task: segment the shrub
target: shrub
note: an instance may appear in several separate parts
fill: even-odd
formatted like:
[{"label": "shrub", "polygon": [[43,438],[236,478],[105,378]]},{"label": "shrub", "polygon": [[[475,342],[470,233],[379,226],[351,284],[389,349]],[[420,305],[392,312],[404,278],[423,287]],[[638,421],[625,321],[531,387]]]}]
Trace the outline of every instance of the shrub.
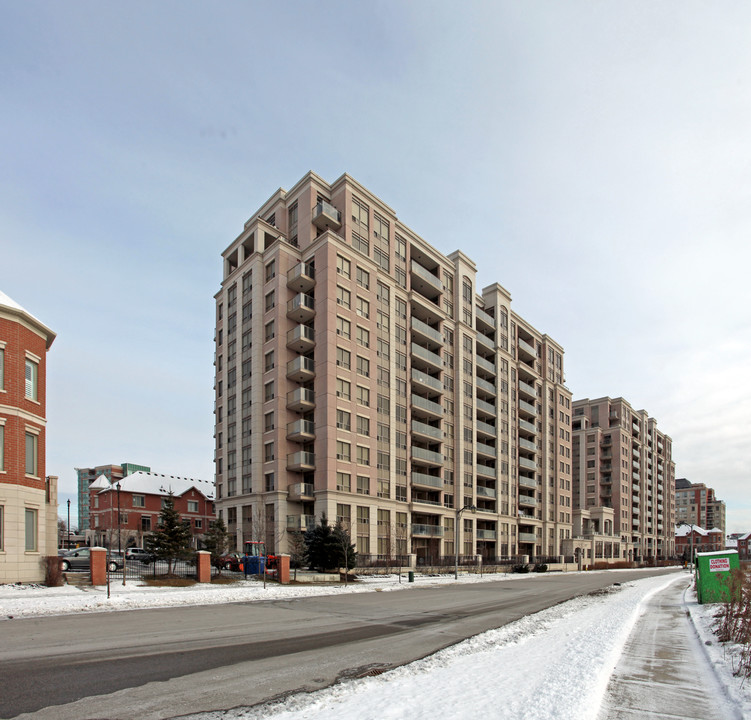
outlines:
[{"label": "shrub", "polygon": [[537,563],[534,567],[534,572],[541,573],[546,572],[548,569],[548,565],[543,563]]},{"label": "shrub", "polygon": [[512,566],[512,572],[515,573],[528,573],[529,571],[529,567],[527,564],[521,563],[523,564],[517,564]]}]

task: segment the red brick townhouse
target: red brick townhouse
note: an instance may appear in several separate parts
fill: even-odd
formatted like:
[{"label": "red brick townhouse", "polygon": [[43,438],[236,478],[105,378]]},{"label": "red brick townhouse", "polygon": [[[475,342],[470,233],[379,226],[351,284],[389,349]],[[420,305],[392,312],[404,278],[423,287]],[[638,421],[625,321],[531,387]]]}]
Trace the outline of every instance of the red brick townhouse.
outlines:
[{"label": "red brick townhouse", "polygon": [[710,530],[706,530],[696,525],[691,526],[685,525],[680,525],[675,532],[675,552],[678,557],[689,557],[693,543],[693,552],[711,552],[725,550],[725,539],[722,530],[718,528],[714,528]]},{"label": "red brick townhouse", "polygon": [[[193,537],[193,548],[201,547],[201,539],[209,524],[214,518],[214,483],[196,479],[186,478],[152,472],[137,471],[111,483],[104,475],[100,475],[89,487],[91,527],[89,531],[91,543],[114,549],[118,548],[118,530],[120,534],[119,545],[122,549],[130,546],[143,547],[144,536],[156,529],[165,498],[172,492],[175,508],[182,518],[189,523]],[[120,516],[118,521],[118,507]]]},{"label": "red brick townhouse", "polygon": [[4,293],[0,292],[0,584],[12,582],[36,582],[44,579],[43,556],[57,555],[57,478],[45,475],[46,417],[46,354],[56,336],[52,331]]}]

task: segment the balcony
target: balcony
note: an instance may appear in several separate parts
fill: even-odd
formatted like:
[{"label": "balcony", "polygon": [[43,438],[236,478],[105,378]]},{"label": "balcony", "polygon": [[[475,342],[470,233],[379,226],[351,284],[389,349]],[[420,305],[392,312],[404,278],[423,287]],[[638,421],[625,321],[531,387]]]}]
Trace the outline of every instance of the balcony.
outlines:
[{"label": "balcony", "polygon": [[303,515],[299,516],[293,515],[287,515],[287,531],[304,531],[311,529],[315,526],[315,515]]},{"label": "balcony", "polygon": [[287,439],[294,442],[303,443],[310,442],[315,439],[315,427],[312,421],[301,419],[287,424]]},{"label": "balcony", "polygon": [[519,467],[528,470],[532,471],[536,471],[538,467],[537,463],[533,460],[523,457],[518,457],[518,463]]},{"label": "balcony", "polygon": [[537,394],[534,386],[519,379],[518,383],[518,387],[520,395],[524,395],[533,400],[537,399]]},{"label": "balcony", "polygon": [[535,360],[537,356],[536,351],[533,345],[519,337],[518,339],[519,355],[521,359],[524,355],[528,360]]},{"label": "balcony", "polygon": [[413,342],[411,345],[411,355],[420,359],[429,365],[434,369],[438,370],[442,370],[443,364],[440,354],[433,352]]},{"label": "balcony", "polygon": [[426,423],[416,420],[412,420],[411,427],[412,432],[414,435],[418,435],[438,440],[442,440],[443,434],[440,427],[435,427]]},{"label": "balcony", "polygon": [[292,381],[302,383],[312,381],[315,377],[314,362],[312,358],[300,356],[292,360],[287,363],[287,378]]},{"label": "balcony", "polygon": [[518,443],[519,447],[532,452],[537,452],[537,447],[536,443],[520,437],[518,439]]},{"label": "balcony", "polygon": [[430,450],[412,445],[411,450],[411,457],[413,461],[421,464],[425,464],[433,466],[442,466],[444,461],[442,453]]},{"label": "balcony", "polygon": [[321,230],[325,230],[329,229],[337,230],[341,228],[341,213],[332,205],[326,201],[320,200],[314,207],[312,211],[312,221],[315,226]]},{"label": "balcony", "polygon": [[519,429],[531,433],[536,434],[537,431],[535,425],[532,423],[522,419],[519,419],[518,424]]},{"label": "balcony", "polygon": [[423,413],[438,418],[442,417],[444,412],[443,406],[439,403],[429,400],[417,395],[413,394],[412,393],[411,400],[412,407],[418,409]]},{"label": "balcony", "polygon": [[442,283],[440,279],[414,260],[411,260],[411,289],[416,290],[421,294],[430,299],[434,299],[438,297],[442,291]]},{"label": "balcony", "polygon": [[475,490],[478,498],[488,498],[495,499],[497,496],[497,492],[495,488],[478,485]]},{"label": "balcony", "polygon": [[518,532],[518,539],[519,543],[529,544],[530,543],[534,544],[537,540],[535,533],[522,532]]},{"label": "balcony", "polygon": [[518,502],[519,506],[534,507],[535,509],[538,505],[538,500],[534,497],[523,494],[519,494],[518,498]]},{"label": "balcony", "polygon": [[286,344],[288,348],[298,353],[302,354],[310,352],[315,346],[315,332],[313,328],[303,325],[298,325],[288,331]]},{"label": "balcony", "polygon": [[297,472],[306,472],[315,470],[315,454],[310,452],[298,451],[287,455],[287,463],[286,467],[288,471]]},{"label": "balcony", "polygon": [[299,263],[288,271],[287,276],[287,287],[293,291],[302,292],[307,292],[315,286],[315,269],[311,264],[305,263]]},{"label": "balcony", "polygon": [[537,416],[537,409],[533,404],[526,401],[519,399],[519,410],[533,416]]},{"label": "balcony", "polygon": [[496,417],[496,410],[495,405],[487,402],[478,398],[475,400],[477,411],[482,412],[493,417]]},{"label": "balcony", "polygon": [[519,486],[524,488],[537,489],[538,483],[535,478],[531,478],[524,476],[519,476],[518,481]]},{"label": "balcony", "polygon": [[443,537],[443,527],[439,525],[425,524],[413,524],[411,526],[411,532],[412,536]]},{"label": "balcony", "polygon": [[287,302],[287,316],[289,319],[299,323],[307,323],[315,317],[315,302],[313,297],[304,293],[299,293]]},{"label": "balcony", "polygon": [[475,378],[476,387],[481,390],[496,397],[497,393],[496,388],[494,384],[487,381],[479,377]]},{"label": "balcony", "polygon": [[287,409],[296,412],[309,412],[315,408],[315,394],[313,390],[303,388],[299,388],[292,391],[287,394]]},{"label": "balcony", "polygon": [[443,338],[441,332],[414,316],[411,316],[411,330],[414,335],[419,335],[421,339],[426,340],[439,346],[443,346]]},{"label": "balcony", "polygon": [[497,457],[497,453],[496,448],[490,445],[480,442],[476,442],[476,450],[478,455],[482,455],[486,457],[495,458]]},{"label": "balcony", "polygon": [[482,529],[478,528],[476,531],[477,540],[495,540],[497,535],[495,530],[489,529]]},{"label": "balcony", "polygon": [[475,466],[475,471],[478,476],[495,480],[497,477],[497,472],[496,468],[488,465],[477,463]]},{"label": "balcony", "polygon": [[475,317],[484,324],[488,327],[494,329],[495,327],[495,318],[494,318],[484,310],[476,306],[475,311]]},{"label": "balcony", "polygon": [[411,377],[412,383],[423,386],[442,393],[444,389],[440,380],[426,373],[413,368],[411,372]]},{"label": "balcony", "polygon": [[490,352],[495,352],[495,344],[494,340],[488,337],[482,333],[476,333],[476,341],[486,349]]},{"label": "balcony", "polygon": [[311,483],[296,483],[288,486],[288,499],[291,501],[314,501],[314,485]]},{"label": "balcony", "polygon": [[413,486],[426,487],[432,489],[442,490],[444,486],[443,480],[441,477],[412,471],[410,477]]},{"label": "balcony", "polygon": [[475,359],[475,364],[477,368],[480,368],[488,373],[495,375],[496,373],[496,368],[494,363],[478,355]]},{"label": "balcony", "polygon": [[495,438],[497,435],[497,431],[496,427],[490,424],[480,420],[476,420],[476,427],[477,433]]}]

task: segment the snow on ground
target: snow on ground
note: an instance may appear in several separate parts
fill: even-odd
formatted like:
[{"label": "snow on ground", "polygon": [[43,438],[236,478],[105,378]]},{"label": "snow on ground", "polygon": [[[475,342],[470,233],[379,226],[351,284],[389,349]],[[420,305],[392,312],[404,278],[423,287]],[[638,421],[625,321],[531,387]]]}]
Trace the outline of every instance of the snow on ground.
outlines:
[{"label": "snow on ground", "polygon": [[707,657],[716,674],[731,700],[742,709],[744,718],[751,718],[751,678],[740,678],[734,675],[738,665],[738,661],[741,650],[741,645],[734,643],[719,643],[713,631],[718,622],[715,616],[719,613],[720,606],[716,604],[698,604],[695,589],[686,589],[684,596],[684,601],[689,612],[694,626],[697,631]]},{"label": "snow on ground", "polygon": [[610,676],[647,597],[686,576],[674,575],[636,580],[602,593],[578,598],[467,640],[422,660],[377,676],[344,682],[316,693],[296,695],[270,705],[190,716],[196,720],[252,720],[266,718],[281,720],[327,717],[356,717],[360,720],[385,720],[408,717],[412,720],[433,720],[437,717],[487,717],[520,720],[588,720],[596,717]]}]

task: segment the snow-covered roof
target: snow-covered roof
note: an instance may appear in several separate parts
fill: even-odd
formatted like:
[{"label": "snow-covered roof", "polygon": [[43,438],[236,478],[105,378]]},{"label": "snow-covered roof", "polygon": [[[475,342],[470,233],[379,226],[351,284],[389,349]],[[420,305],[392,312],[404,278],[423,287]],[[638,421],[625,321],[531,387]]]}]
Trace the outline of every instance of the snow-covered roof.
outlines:
[{"label": "snow-covered roof", "polygon": [[726,548],[737,548],[738,544],[737,538],[729,537],[726,540],[725,544]]},{"label": "snow-covered roof", "polygon": [[109,489],[111,484],[109,480],[105,474],[100,474],[89,486],[89,490],[97,490]]},{"label": "snow-covered roof", "polygon": [[37,327],[33,328],[45,337],[48,349],[57,335],[37,318],[6,294],[0,290],[0,309],[5,309],[10,311],[14,315],[23,316],[27,322]]},{"label": "snow-covered roof", "polygon": [[675,537],[686,537],[690,535],[693,529],[699,535],[705,536],[709,533],[698,525],[689,526],[685,525],[681,525],[676,528],[675,533]]},{"label": "snow-covered roof", "polygon": [[[171,492],[174,496],[180,496],[193,488],[199,491],[209,499],[214,499],[214,483],[198,479],[188,478],[151,472],[137,471],[118,480],[121,491],[166,496]],[[114,484],[111,485],[104,475],[100,475],[89,488],[96,489],[94,483],[99,482],[103,477],[106,484],[99,492],[105,492],[116,489]]]},{"label": "snow-covered roof", "polygon": [[718,533],[722,534],[723,533],[722,529],[716,527],[709,530],[708,529],[708,533]]}]

